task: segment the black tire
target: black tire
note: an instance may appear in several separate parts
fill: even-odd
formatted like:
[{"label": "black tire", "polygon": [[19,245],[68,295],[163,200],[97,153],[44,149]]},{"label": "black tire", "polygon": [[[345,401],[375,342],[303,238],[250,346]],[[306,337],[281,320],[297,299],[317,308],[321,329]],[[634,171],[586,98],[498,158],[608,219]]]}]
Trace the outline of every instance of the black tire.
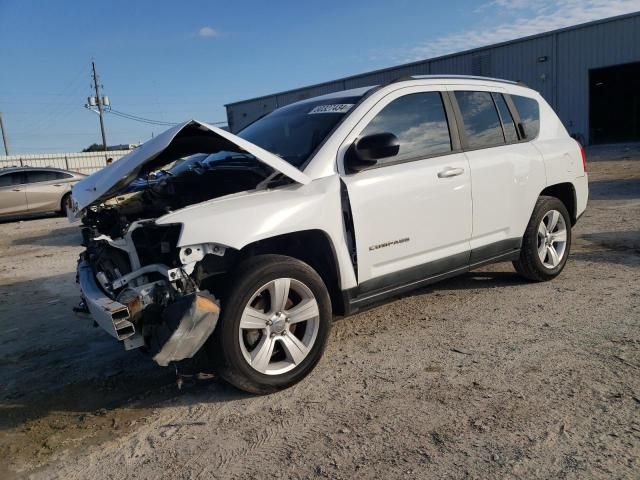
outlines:
[{"label": "black tire", "polygon": [[[312,371],[322,356],[329,336],[332,318],[331,303],[327,289],[323,281],[316,271],[304,262],[290,257],[279,255],[258,255],[243,262],[237,269],[232,284],[221,305],[221,315],[212,341],[207,345],[216,361],[219,375],[228,382],[239,389],[256,394],[268,394],[289,387],[300,381]],[[265,374],[253,368],[243,356],[239,333],[241,316],[244,310],[253,295],[269,282],[279,278],[289,278],[297,280],[306,286],[312,293],[317,303],[319,312],[318,331],[310,351],[301,363],[288,372],[275,375]]]},{"label": "black tire", "polygon": [[[514,267],[518,274],[529,280],[539,282],[551,280],[559,275],[563,269],[569,256],[572,238],[571,229],[571,218],[564,204],[558,198],[546,196],[541,196],[537,201],[522,241],[522,245],[519,259],[513,262]],[[565,249],[559,264],[555,268],[550,268],[544,265],[538,254],[538,227],[548,212],[554,210],[558,211],[564,220],[566,228],[566,244]]]},{"label": "black tire", "polygon": [[67,193],[62,197],[60,206],[61,206],[60,212],[62,216],[67,216],[67,211],[69,206],[69,202],[71,197],[71,192]]}]

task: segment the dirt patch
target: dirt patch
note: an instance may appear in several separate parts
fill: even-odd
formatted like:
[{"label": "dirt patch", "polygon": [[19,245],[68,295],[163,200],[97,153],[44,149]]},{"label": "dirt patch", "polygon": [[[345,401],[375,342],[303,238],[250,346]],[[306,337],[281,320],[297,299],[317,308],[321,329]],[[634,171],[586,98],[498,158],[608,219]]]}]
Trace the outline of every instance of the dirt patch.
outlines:
[{"label": "dirt patch", "polygon": [[292,389],[265,397],[249,396],[215,380],[178,392],[173,371],[160,368],[136,352],[126,352],[108,336],[70,312],[78,297],[74,276],[77,232],[59,218],[0,225],[0,396],[0,476],[44,478],[372,478],[637,478],[640,474],[640,208],[640,148],[632,145],[588,152],[592,195],[588,210],[576,226],[571,258],[559,279],[543,284],[526,283],[515,274],[510,264],[498,264],[421,290],[335,323],[326,356],[310,377]]}]

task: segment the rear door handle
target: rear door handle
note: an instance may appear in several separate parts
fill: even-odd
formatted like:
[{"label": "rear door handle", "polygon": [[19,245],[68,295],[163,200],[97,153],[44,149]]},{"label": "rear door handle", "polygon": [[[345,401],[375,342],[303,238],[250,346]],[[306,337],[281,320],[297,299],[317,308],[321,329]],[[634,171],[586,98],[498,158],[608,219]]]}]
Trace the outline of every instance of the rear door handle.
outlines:
[{"label": "rear door handle", "polygon": [[464,173],[464,168],[456,168],[448,167],[438,173],[438,178],[448,178],[460,175]]}]

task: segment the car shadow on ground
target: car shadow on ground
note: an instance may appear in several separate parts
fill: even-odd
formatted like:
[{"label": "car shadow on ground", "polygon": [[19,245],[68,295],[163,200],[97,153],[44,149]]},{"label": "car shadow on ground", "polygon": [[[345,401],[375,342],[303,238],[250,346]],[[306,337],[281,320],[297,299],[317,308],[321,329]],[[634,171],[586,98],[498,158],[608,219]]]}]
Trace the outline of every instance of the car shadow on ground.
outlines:
[{"label": "car shadow on ground", "polygon": [[[495,271],[486,269],[492,267],[483,267],[481,268],[461,275],[437,282],[415,290],[389,297],[358,310],[358,314],[380,308],[390,302],[402,300],[404,298],[427,295],[439,295],[445,292],[459,290],[486,289],[503,288],[523,286],[530,282],[521,277],[515,271]],[[349,317],[340,317],[336,320],[343,321]]]},{"label": "car shadow on ground", "polygon": [[590,243],[599,245],[605,247],[610,250],[621,251],[625,251],[631,253],[636,253],[640,252],[640,230],[627,230],[624,231],[600,232],[580,235],[580,238],[589,241]]},{"label": "car shadow on ground", "polygon": [[[107,375],[71,383],[52,390],[37,392],[24,396],[8,394],[0,400],[0,455],[19,463],[36,460],[42,463],[50,456],[69,449],[69,445],[82,445],[81,451],[90,446],[117,439],[152,421],[157,410],[164,406],[177,407],[205,403],[211,405],[244,399],[250,396],[215,379],[178,389],[175,372],[170,368],[163,368],[154,364],[150,358],[143,358],[133,352],[126,352],[130,357],[126,366]],[[191,421],[181,419],[158,428],[179,427],[203,423]],[[111,348],[122,350],[122,346],[116,343]]]},{"label": "car shadow on ground", "polygon": [[574,260],[579,261],[602,263],[606,263],[626,266],[631,267],[636,267],[640,266],[640,251],[637,251],[635,256],[629,255],[629,253],[621,252],[613,252],[610,250],[600,250],[596,251],[590,251],[573,253],[570,258]]},{"label": "car shadow on ground", "polygon": [[0,218],[0,225],[2,224],[13,223],[26,222],[45,219],[50,218],[54,218],[62,216],[60,213],[53,212],[51,213],[34,214],[27,216],[15,216],[3,218]]},{"label": "car shadow on ground", "polygon": [[435,292],[439,290],[461,290],[485,288],[499,288],[519,286],[529,283],[514,271],[490,271],[483,269],[478,269],[442,282],[437,283],[425,288],[422,293]]},{"label": "car shadow on ground", "polygon": [[[126,352],[121,345],[99,329],[89,329],[90,320],[73,318],[67,313],[77,301],[77,293],[61,297],[48,316],[41,316],[41,322],[48,324],[55,320],[56,314],[61,315],[59,330],[72,330],[76,322],[83,322],[81,335],[50,336],[44,344],[36,345],[27,344],[22,350],[6,347],[12,340],[5,338],[0,344],[0,368],[6,372],[0,376],[0,430],[27,428],[41,419],[49,426],[42,427],[44,432],[54,431],[57,417],[71,418],[78,429],[87,428],[87,417],[100,428],[107,428],[123,416],[133,420],[165,405],[175,406],[196,403],[217,403],[240,400],[251,396],[216,379],[194,382],[182,390],[178,390],[176,369],[157,366],[150,357],[135,351]],[[528,282],[513,271],[504,271],[506,263],[499,266],[485,267],[396,297],[390,301],[415,296],[458,290],[505,288],[526,286]],[[6,314],[6,291],[18,296],[33,289],[33,282],[17,282],[0,288],[0,310],[5,317],[0,323],[3,329],[11,328],[11,322],[21,323],[20,315],[30,315],[29,308],[8,321]],[[571,257],[579,260],[616,262],[610,247],[602,250],[572,253]],[[603,241],[606,246],[607,239],[621,237],[618,232],[583,235],[590,242]],[[69,273],[58,279],[53,278],[46,281],[69,283]],[[11,375],[25,375],[25,381],[12,381]],[[384,306],[385,301],[364,310],[371,310]],[[32,330],[37,332],[38,324],[32,320]],[[30,305],[35,312],[43,306]],[[619,251],[621,259],[631,257]],[[44,387],[37,380],[40,371]],[[638,232],[628,232],[630,236],[638,237]]]},{"label": "car shadow on ground", "polygon": [[52,229],[49,233],[23,237],[12,241],[12,245],[39,246],[81,246],[82,238],[80,230],[77,226],[67,226],[67,227]]},{"label": "car shadow on ground", "polygon": [[636,266],[640,265],[640,230],[628,230],[624,231],[601,232],[585,234],[580,235],[578,239],[587,241],[590,245],[575,250],[571,254],[571,258],[579,261],[583,261],[605,263],[611,263],[628,266]]},{"label": "car shadow on ground", "polygon": [[[88,316],[73,313],[72,308],[78,304],[79,296],[75,282],[75,271],[34,280],[23,280],[0,284],[0,372],[0,441],[0,456],[4,453],[4,443],[13,435],[35,436],[44,440],[48,435],[60,434],[57,429],[64,428],[66,437],[82,439],[99,431],[101,436],[123,434],[121,428],[116,431],[113,426],[136,421],[170,402],[171,406],[201,402],[211,403],[226,402],[249,396],[215,379],[197,381],[192,377],[186,377],[182,390],[178,389],[176,368],[157,366],[150,356],[138,350],[126,351],[122,344],[94,325]],[[193,374],[185,368],[180,373]]]},{"label": "car shadow on ground", "polygon": [[603,263],[608,263],[632,267],[636,267],[640,265],[640,231],[636,230],[629,231],[601,232],[581,235],[579,239],[588,241],[590,245],[578,249],[570,254],[572,260]]},{"label": "car shadow on ground", "polygon": [[[78,416],[91,415],[100,410],[137,409],[143,410],[155,408],[169,400],[191,402],[195,401],[222,402],[246,398],[247,394],[216,380],[190,382],[187,376],[187,389],[178,391],[176,369],[157,366],[149,356],[136,351],[125,351],[123,346],[98,328],[93,329],[89,318],[77,318],[69,311],[79,300],[76,293],[59,298],[57,303],[49,307],[49,316],[32,317],[29,309],[11,312],[12,318],[7,317],[8,306],[2,292],[12,292],[19,297],[33,288],[33,282],[18,282],[11,285],[0,286],[0,312],[6,316],[0,324],[5,329],[11,330],[12,323],[19,324],[23,314],[31,317],[26,335],[33,335],[42,327],[47,338],[35,344],[27,342],[17,348],[10,337],[0,343],[0,367],[5,371],[0,377],[1,391],[0,402],[0,430],[18,427],[35,419],[48,416],[52,412],[70,412]],[[495,272],[480,270],[397,297],[399,298],[455,289],[491,288],[523,285],[524,281],[513,272]],[[50,335],[52,321],[60,324],[52,329],[71,334]],[[71,282],[68,274],[59,279],[47,279],[51,282]],[[31,305],[34,312],[43,306]]]},{"label": "car shadow on ground", "polygon": [[598,180],[589,182],[589,196],[590,200],[625,200],[637,198],[640,198],[640,179],[630,178],[632,179]]},{"label": "car shadow on ground", "polygon": [[[135,351],[125,352],[122,345],[97,328],[90,328],[91,319],[77,319],[70,310],[79,300],[72,273],[44,279],[50,285],[60,286],[60,294],[39,295],[37,300],[24,305],[22,298],[29,298],[36,285],[33,281],[19,282],[0,286],[0,325],[6,333],[18,326],[31,338],[42,330],[47,339],[36,342],[30,341],[16,349],[12,333],[5,334],[0,343],[0,383],[3,388],[0,394],[0,409],[12,415],[0,415],[0,429],[15,426],[35,416],[47,415],[47,411],[68,411],[89,413],[98,409],[139,408],[145,409],[181,395],[177,388],[175,369],[158,367],[150,357]],[[489,266],[394,297],[395,300],[413,296],[433,294],[455,290],[506,288],[526,286],[528,282],[517,274],[506,262],[497,266]],[[580,261],[591,261],[638,265],[639,231],[622,232],[601,232],[579,236],[592,244],[572,253],[570,258]],[[203,382],[207,391],[215,384],[216,395],[207,395],[207,401],[223,401],[245,397],[243,393],[219,382]],[[24,241],[33,242],[41,241],[56,242],[51,238],[77,239],[77,227],[67,227],[52,237],[34,237]],[[203,388],[200,383],[187,391],[196,392]],[[48,335],[49,331],[57,331],[70,333]],[[369,310],[380,307],[384,302],[370,306]],[[41,315],[44,307],[48,315]]]}]

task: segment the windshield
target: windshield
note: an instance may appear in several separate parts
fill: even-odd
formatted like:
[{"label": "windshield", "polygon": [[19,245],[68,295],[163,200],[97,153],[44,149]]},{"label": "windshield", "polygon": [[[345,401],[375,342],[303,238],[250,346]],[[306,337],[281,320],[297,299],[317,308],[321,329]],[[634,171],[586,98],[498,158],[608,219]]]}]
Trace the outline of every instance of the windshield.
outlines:
[{"label": "windshield", "polygon": [[196,154],[186,157],[177,159],[173,163],[169,165],[164,167],[161,172],[168,172],[174,175],[180,174],[188,170],[197,162],[202,162],[207,158],[209,154],[204,153],[202,154]]},{"label": "windshield", "polygon": [[212,154],[206,153],[200,153],[177,159],[170,164],[159,170],[152,173],[156,176],[168,174],[176,176],[188,171],[191,171],[198,168],[203,169],[207,169],[214,168],[217,163],[233,161],[237,162],[242,161],[255,163],[255,157],[250,154],[223,150]]},{"label": "windshield", "polygon": [[281,108],[263,117],[239,132],[238,136],[279,156],[296,167],[302,166],[308,158],[337,124],[361,98],[361,96],[351,96],[311,101],[292,105]]}]

